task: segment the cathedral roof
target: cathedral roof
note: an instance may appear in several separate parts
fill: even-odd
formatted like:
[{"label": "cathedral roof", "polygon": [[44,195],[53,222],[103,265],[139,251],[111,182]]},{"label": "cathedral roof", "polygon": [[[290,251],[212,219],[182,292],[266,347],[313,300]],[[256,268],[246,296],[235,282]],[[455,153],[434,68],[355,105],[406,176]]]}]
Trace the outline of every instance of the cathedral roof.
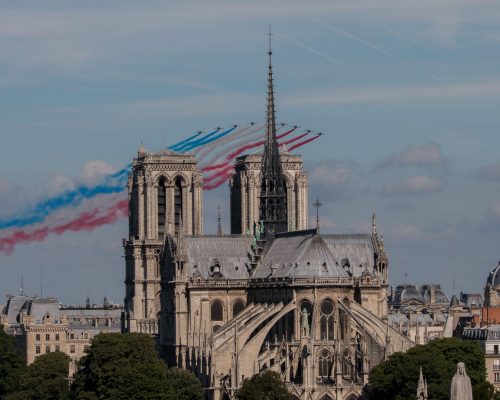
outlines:
[{"label": "cathedral roof", "polygon": [[266,252],[265,256],[252,277],[257,279],[271,277],[350,277],[353,270],[355,274],[360,276],[365,267],[373,267],[373,249],[369,235],[321,235],[315,230],[305,230],[278,234]]},{"label": "cathedral roof", "polygon": [[[204,235],[202,236],[185,236],[183,239],[183,244],[190,262],[191,270],[194,276],[199,275],[205,279],[215,278],[219,277],[223,279],[247,279],[249,275],[246,265],[248,258],[247,254],[249,250],[252,238],[245,236],[212,236]],[[215,265],[220,266],[220,276],[214,276],[213,274]]]}]

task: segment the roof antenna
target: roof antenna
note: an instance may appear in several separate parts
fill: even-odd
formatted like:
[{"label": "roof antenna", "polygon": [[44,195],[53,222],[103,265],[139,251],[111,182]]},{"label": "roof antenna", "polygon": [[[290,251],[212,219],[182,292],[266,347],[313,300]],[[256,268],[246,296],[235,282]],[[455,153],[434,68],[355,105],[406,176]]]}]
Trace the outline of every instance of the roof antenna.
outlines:
[{"label": "roof antenna", "polygon": [[319,200],[319,196],[313,204],[313,208],[314,206],[316,209],[316,231],[318,235],[320,231],[319,216],[319,210],[322,205],[323,205]]},{"label": "roof antenna", "polygon": [[24,295],[24,283],[23,274],[21,274],[21,281],[20,294],[23,295]]}]

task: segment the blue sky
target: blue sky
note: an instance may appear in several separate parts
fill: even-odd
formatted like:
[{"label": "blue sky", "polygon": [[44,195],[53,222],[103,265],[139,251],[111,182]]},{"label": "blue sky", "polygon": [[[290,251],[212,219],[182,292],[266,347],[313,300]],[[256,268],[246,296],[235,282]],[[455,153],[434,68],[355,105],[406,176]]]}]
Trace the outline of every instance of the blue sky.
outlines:
[{"label": "blue sky", "polygon": [[[4,217],[74,182],[89,179],[92,171],[119,168],[130,161],[142,140],[149,150],[158,150],[198,130],[264,120],[268,24],[272,24],[278,120],[326,133],[322,138],[301,149],[311,181],[310,197],[320,196],[322,229],[331,232],[363,232],[369,229],[371,212],[375,212],[390,256],[390,283],[402,283],[407,272],[409,282],[440,282],[451,295],[453,280],[457,291],[482,291],[489,270],[497,264],[500,234],[500,116],[500,3],[496,1],[331,1],[120,1],[54,1],[0,2],[0,213]],[[55,295],[65,302],[83,302],[87,293],[96,303],[106,294],[118,303],[124,296],[121,238],[127,234],[125,221],[90,233],[73,233],[34,244],[19,246],[12,256],[0,255],[0,296],[18,291],[21,274],[30,293],[40,293],[40,274],[46,295]],[[228,228],[228,189],[224,187],[204,194],[206,232],[215,230],[214,212],[220,203],[227,232]]]}]

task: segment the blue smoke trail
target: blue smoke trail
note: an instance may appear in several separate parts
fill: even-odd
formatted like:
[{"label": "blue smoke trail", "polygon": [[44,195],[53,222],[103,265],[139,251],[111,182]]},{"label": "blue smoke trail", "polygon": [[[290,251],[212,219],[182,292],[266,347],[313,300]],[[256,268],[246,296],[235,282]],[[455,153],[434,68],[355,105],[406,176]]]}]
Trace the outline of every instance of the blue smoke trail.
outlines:
[{"label": "blue smoke trail", "polygon": [[231,128],[217,135],[210,138],[207,136],[199,140],[188,145],[184,150],[185,151],[193,150],[194,149],[201,146],[214,141],[229,134],[237,128],[237,124]]},{"label": "blue smoke trail", "polygon": [[168,149],[175,151],[176,151],[178,147],[182,147],[185,144],[197,137],[201,134],[201,131],[198,131],[193,135],[186,139],[182,140],[179,142],[175,144],[168,147]]},{"label": "blue smoke trail", "polygon": [[76,206],[80,204],[85,200],[103,194],[107,194],[118,193],[124,190],[127,182],[127,175],[130,167],[128,166],[105,178],[105,182],[94,187],[82,186],[78,187],[73,190],[67,191],[55,197],[46,200],[36,205],[33,210],[29,211],[28,215],[20,217],[15,217],[7,219],[0,219],[0,230],[15,227],[19,228],[41,222],[53,212],[67,206]]},{"label": "blue smoke trail", "polygon": [[175,151],[186,151],[191,149],[191,146],[212,136],[219,132],[221,128],[220,127],[215,130],[209,133],[203,137],[197,140],[185,144],[181,146],[176,147]]}]

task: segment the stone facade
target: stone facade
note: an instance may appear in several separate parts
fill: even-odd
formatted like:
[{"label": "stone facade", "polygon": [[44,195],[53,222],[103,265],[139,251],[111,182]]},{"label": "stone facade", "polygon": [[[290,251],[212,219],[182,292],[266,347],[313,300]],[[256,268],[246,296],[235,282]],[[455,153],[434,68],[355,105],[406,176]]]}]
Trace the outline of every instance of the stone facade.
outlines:
[{"label": "stone facade", "polygon": [[479,342],[485,356],[485,361],[487,380],[494,386],[496,391],[500,390],[500,325],[493,325],[483,328],[465,328],[462,335],[462,339],[467,340],[473,340]]},{"label": "stone facade", "polygon": [[0,320],[5,331],[15,337],[16,344],[23,354],[27,364],[31,364],[38,355],[60,351],[70,356],[70,377],[76,370],[78,361],[84,356],[92,338],[99,333],[114,332],[120,332],[122,308],[110,305],[87,307],[60,307],[55,298],[42,299],[22,294],[18,296],[10,296],[5,307],[0,315]]},{"label": "stone facade", "polygon": [[142,146],[133,162],[128,184],[129,200],[129,238],[123,242],[126,262],[125,331],[130,332],[140,332],[157,334],[160,309],[160,255],[163,250],[166,236],[181,231],[185,234],[201,234],[203,230],[202,207],[202,181],[194,155],[178,154],[166,150],[158,153],[148,153]]},{"label": "stone facade", "polygon": [[[253,231],[254,224],[260,220],[260,214],[259,207],[262,154],[249,154],[237,158],[235,164],[235,173],[230,183],[231,234],[243,234]],[[287,202],[288,231],[308,229],[308,177],[304,170],[301,156],[281,151],[280,156],[285,182]]]}]

